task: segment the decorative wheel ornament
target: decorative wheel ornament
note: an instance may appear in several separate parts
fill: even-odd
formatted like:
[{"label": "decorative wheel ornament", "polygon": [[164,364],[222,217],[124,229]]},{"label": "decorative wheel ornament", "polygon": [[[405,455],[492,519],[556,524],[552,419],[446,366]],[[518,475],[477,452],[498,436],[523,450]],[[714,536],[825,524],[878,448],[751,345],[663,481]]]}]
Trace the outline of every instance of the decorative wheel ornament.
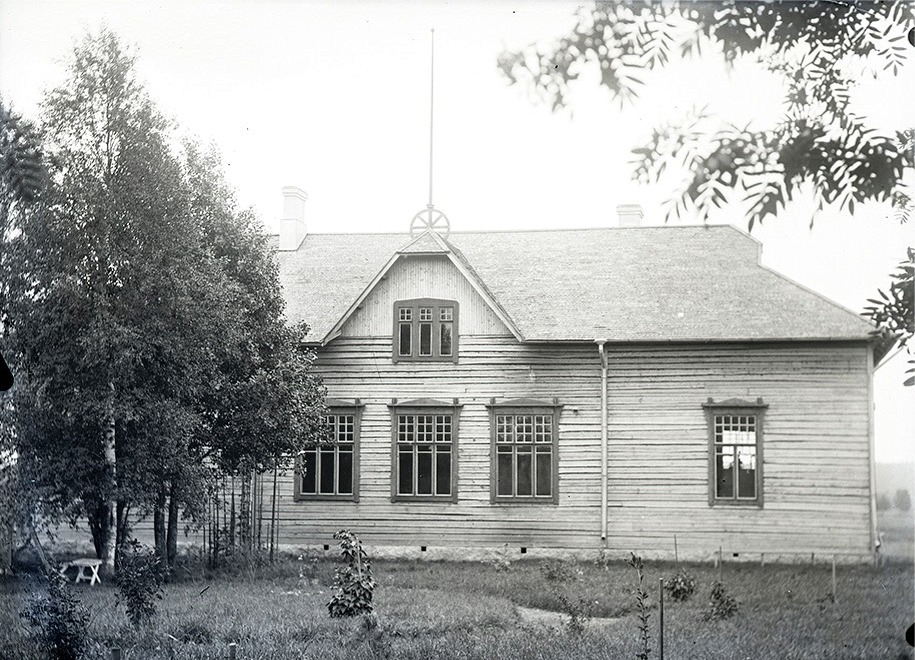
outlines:
[{"label": "decorative wheel ornament", "polygon": [[428,204],[425,210],[418,212],[413,218],[410,225],[410,232],[411,238],[428,231],[434,231],[446,239],[450,231],[450,222],[444,213],[434,208],[434,205]]}]

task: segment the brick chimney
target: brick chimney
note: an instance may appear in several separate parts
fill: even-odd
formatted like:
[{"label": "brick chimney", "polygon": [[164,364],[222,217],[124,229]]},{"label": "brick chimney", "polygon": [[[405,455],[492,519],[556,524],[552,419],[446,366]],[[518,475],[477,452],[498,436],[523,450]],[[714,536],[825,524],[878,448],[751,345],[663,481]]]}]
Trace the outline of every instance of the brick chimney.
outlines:
[{"label": "brick chimney", "polygon": [[299,188],[294,186],[287,186],[282,188],[283,200],[283,213],[280,223],[278,249],[284,251],[296,251],[299,247],[307,234],[305,219],[305,203],[307,199],[307,194]]},{"label": "brick chimney", "polygon": [[641,226],[643,215],[642,207],[638,204],[621,204],[616,207],[620,227],[637,227]]}]

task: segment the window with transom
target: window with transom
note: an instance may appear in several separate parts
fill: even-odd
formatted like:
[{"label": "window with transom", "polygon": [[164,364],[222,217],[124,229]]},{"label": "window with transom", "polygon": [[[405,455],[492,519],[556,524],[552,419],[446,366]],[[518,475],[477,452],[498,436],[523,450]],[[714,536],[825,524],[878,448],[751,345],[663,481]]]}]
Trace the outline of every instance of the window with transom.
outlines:
[{"label": "window with transom", "polygon": [[394,310],[394,336],[393,361],[457,361],[458,319],[458,305],[456,301],[432,299],[418,299],[396,302]]},{"label": "window with transom", "polygon": [[457,468],[456,459],[457,417],[459,406],[441,407],[426,406],[412,408],[393,405],[392,409],[393,443],[392,497],[395,501],[406,500],[455,501],[457,496],[456,483]]},{"label": "window with transom", "polygon": [[557,469],[559,406],[544,408],[542,402],[529,407],[492,405],[491,412],[493,441],[492,498],[494,502],[541,502],[548,503],[557,501],[558,474]]},{"label": "window with transom", "polygon": [[361,417],[361,406],[352,408],[334,409],[325,418],[328,442],[314,445],[303,451],[298,460],[296,499],[335,499],[358,500],[358,453],[359,425]]},{"label": "window with transom", "polygon": [[710,505],[731,504],[762,505],[762,430],[763,414],[766,408],[761,399],[754,403],[738,400],[731,400],[717,404],[711,401],[704,404],[709,424],[709,491]]}]

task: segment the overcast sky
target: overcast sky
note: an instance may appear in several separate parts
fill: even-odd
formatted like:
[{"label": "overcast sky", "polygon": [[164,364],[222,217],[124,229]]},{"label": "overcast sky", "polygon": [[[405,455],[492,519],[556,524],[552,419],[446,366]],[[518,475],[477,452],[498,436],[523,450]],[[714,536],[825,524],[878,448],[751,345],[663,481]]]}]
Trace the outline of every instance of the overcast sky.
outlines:
[{"label": "overcast sky", "polygon": [[[729,121],[765,123],[778,115],[778,84],[750,65],[728,74],[715,59],[688,62],[651,77],[638,105],[621,110],[586,76],[574,92],[572,110],[555,113],[532,102],[523,88],[508,86],[495,65],[500,51],[554,38],[573,25],[577,4],[560,2],[241,2],[49,2],[41,0],[0,0],[0,95],[20,113],[37,117],[43,92],[63,81],[63,63],[81,35],[104,24],[135,49],[140,77],[163,112],[175,118],[188,133],[219,146],[241,205],[253,207],[267,227],[275,230],[283,185],[296,185],[308,192],[307,217],[309,232],[406,231],[414,214],[425,206],[428,197],[429,29],[436,28],[434,202],[450,219],[453,230],[615,226],[617,203],[641,203],[649,225],[663,223],[662,204],[670,189],[639,186],[630,181],[629,153],[657,122],[705,105]],[[865,205],[851,219],[837,210],[821,214],[810,229],[810,204],[799,202],[752,234],[764,244],[763,263],[859,312],[915,239],[915,222],[901,227],[883,205]],[[912,460],[915,455],[915,410],[912,388],[901,388],[902,360],[895,360],[876,372],[878,460]],[[903,127],[915,103],[915,67],[910,63],[894,82],[862,80],[853,101],[881,127]],[[712,219],[747,229],[739,209],[726,209]]]}]

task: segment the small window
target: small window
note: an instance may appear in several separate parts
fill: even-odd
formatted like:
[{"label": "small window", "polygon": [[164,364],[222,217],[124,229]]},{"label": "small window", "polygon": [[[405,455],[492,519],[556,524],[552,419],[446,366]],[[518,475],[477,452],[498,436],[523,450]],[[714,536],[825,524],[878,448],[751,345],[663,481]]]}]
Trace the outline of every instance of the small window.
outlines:
[{"label": "small window", "polygon": [[456,501],[456,459],[457,414],[459,406],[449,406],[444,402],[433,402],[440,405],[429,405],[429,400],[418,400],[427,404],[402,407],[392,403],[393,449],[392,500],[397,501]]},{"label": "small window", "polygon": [[756,403],[734,399],[717,404],[711,400],[704,405],[709,425],[709,497],[711,505],[762,505],[762,430],[763,414],[767,406],[759,398]]},{"label": "small window", "polygon": [[395,304],[395,340],[394,361],[457,361],[457,334],[458,304],[454,301],[427,299],[400,301]]},{"label": "small window", "polygon": [[319,444],[305,450],[299,457],[297,465],[295,500],[320,499],[335,499],[358,500],[358,450],[359,428],[361,417],[361,406],[356,405],[350,408],[331,409],[331,413],[325,417],[329,440],[327,444]]},{"label": "small window", "polygon": [[517,400],[500,405],[490,406],[493,441],[492,494],[493,502],[535,502],[552,503],[558,501],[557,493],[558,475],[557,467],[559,406],[550,406],[545,402],[526,400]]}]

